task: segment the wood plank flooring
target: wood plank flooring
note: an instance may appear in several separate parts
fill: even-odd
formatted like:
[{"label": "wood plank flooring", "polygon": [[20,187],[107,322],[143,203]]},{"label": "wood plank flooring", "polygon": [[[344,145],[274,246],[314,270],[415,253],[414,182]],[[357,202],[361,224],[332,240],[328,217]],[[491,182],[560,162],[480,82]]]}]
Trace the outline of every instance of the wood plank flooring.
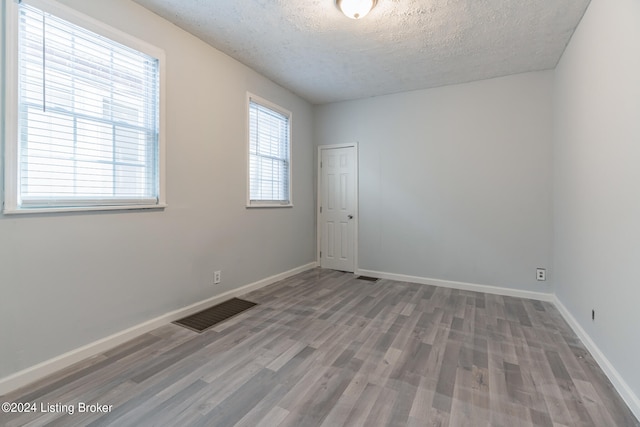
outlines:
[{"label": "wood plank flooring", "polygon": [[[170,324],[1,398],[0,402],[36,403],[36,413],[0,413],[0,426],[13,426],[297,426],[368,426],[640,426],[599,367],[553,306],[544,302],[386,280],[375,282],[357,280],[352,274],[314,269],[242,297],[261,304],[201,334]],[[107,405],[107,413],[80,412],[80,403]]]}]

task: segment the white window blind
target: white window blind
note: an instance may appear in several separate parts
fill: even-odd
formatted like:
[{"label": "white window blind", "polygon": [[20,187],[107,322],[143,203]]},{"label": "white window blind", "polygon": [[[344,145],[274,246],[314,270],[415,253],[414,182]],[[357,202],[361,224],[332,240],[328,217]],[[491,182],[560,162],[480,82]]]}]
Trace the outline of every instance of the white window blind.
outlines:
[{"label": "white window blind", "polygon": [[265,102],[261,102],[250,96],[249,104],[249,205],[290,205],[290,113],[267,107]]},{"label": "white window blind", "polygon": [[138,205],[155,205],[159,198],[159,60],[23,3],[19,7],[18,46],[18,91],[17,208],[29,208]]}]

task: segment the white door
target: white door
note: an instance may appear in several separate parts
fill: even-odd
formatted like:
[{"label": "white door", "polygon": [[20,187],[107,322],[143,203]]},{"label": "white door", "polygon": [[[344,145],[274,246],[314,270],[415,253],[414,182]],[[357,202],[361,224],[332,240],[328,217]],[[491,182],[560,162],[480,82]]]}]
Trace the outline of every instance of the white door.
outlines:
[{"label": "white door", "polygon": [[331,146],[319,147],[320,168],[319,177],[319,224],[320,246],[320,266],[324,268],[353,272],[355,268],[357,229],[357,148],[354,144],[347,146]]}]

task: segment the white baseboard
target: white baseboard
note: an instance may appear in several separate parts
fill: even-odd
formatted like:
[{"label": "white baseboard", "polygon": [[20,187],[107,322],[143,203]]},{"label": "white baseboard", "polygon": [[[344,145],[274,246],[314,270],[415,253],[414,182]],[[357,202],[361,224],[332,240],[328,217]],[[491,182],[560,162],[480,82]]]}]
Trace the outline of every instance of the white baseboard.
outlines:
[{"label": "white baseboard", "polygon": [[613,365],[602,352],[586,331],[581,326],[575,318],[559,299],[554,294],[553,302],[569,325],[580,339],[599,365],[635,416],[640,420],[640,398],[636,395]]},{"label": "white baseboard", "polygon": [[456,289],[508,296],[552,302],[554,295],[550,293],[537,292],[521,290],[492,286],[428,278],[423,277],[381,272],[377,271],[358,269],[356,274],[384,279],[424,284]]},{"label": "white baseboard", "polygon": [[165,314],[109,336],[73,350],[23,370],[4,378],[0,379],[0,396],[36,381],[80,361],[108,350],[116,346],[171,322],[193,314],[215,304],[237,296],[242,295],[308,270],[317,267],[317,263],[313,262],[285,272],[269,277],[213,297]]}]

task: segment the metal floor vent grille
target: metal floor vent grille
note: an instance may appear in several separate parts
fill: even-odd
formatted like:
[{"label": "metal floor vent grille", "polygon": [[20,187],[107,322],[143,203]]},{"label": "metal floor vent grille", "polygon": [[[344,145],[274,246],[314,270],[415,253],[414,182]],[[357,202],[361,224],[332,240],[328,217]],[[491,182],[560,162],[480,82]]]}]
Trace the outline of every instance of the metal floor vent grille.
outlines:
[{"label": "metal floor vent grille", "polygon": [[376,278],[367,276],[357,276],[356,279],[361,280],[373,282],[377,282],[379,279],[380,278]]},{"label": "metal floor vent grille", "polygon": [[234,298],[217,305],[176,321],[173,323],[198,332],[202,332],[211,327],[246,310],[258,304],[252,302],[236,298]]}]

